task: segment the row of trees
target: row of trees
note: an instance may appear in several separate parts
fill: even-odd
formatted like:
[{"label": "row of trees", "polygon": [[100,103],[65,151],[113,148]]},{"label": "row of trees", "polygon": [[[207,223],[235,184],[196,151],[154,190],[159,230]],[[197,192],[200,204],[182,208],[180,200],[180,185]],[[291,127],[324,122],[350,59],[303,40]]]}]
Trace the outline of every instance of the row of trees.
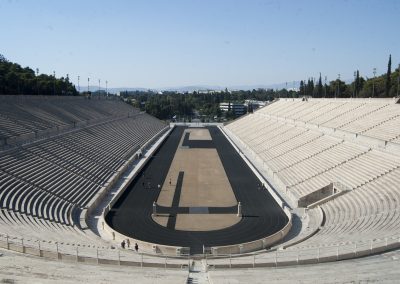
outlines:
[{"label": "row of trees", "polygon": [[23,94],[26,95],[78,95],[74,85],[69,80],[68,75],[65,77],[57,78],[53,75],[39,74],[39,68],[35,71],[28,67],[23,68],[18,64],[10,62],[2,55],[0,53],[0,94],[13,95]]},{"label": "row of trees", "polygon": [[155,116],[160,119],[172,119],[173,117],[186,118],[188,119],[196,113],[199,115],[213,116],[215,115],[220,116],[219,103],[224,99],[223,95],[204,94],[200,94],[196,92],[183,94],[174,92],[164,92],[162,95],[150,90],[148,91],[143,91],[125,92],[121,94],[130,101],[133,105],[150,114]]},{"label": "row of trees", "polygon": [[[361,98],[366,97],[394,97],[399,95],[399,70],[391,71],[391,56],[389,56],[387,73],[373,78],[363,78],[358,70],[354,72],[354,82],[347,84],[339,78],[328,83],[325,77],[324,83],[321,74],[318,79],[310,79],[306,81],[301,81],[299,90],[291,90],[283,89],[279,90],[267,89],[259,89],[230,91],[226,90],[221,92],[201,93],[196,92],[190,93],[165,92],[161,94],[153,91],[140,91],[126,92],[121,95],[127,98],[137,107],[161,119],[170,119],[176,116],[179,118],[187,118],[194,115],[212,118],[216,116],[220,118],[222,114],[219,108],[220,102],[227,102],[231,103],[236,102],[242,103],[246,100],[270,101],[276,98],[284,97],[289,98],[297,98],[305,96],[309,96],[319,98],[331,98],[335,97],[344,98],[357,97]],[[230,118],[234,118],[234,114],[229,112],[224,116]]]},{"label": "row of trees", "polygon": [[[161,94],[151,90],[145,91],[131,91],[123,92],[120,94],[136,107],[160,119],[171,119],[175,117],[182,119],[188,119],[193,116],[204,117],[207,119],[212,119],[215,117],[222,117],[222,113],[219,107],[220,102],[238,102],[242,103],[246,100],[270,101],[279,96],[282,97],[296,96],[297,92],[284,89],[277,91],[270,89],[259,89],[247,90],[229,91],[226,89],[221,92],[198,93],[200,92],[187,93],[165,92]],[[233,111],[224,115],[228,118],[235,118]]]},{"label": "row of trees", "polygon": [[[376,97],[380,98],[387,97],[394,97],[399,95],[399,69],[397,69],[392,74],[392,69],[391,54],[389,57],[387,72],[377,77],[371,78],[365,78],[361,76],[359,70],[354,72],[354,81],[348,84],[340,80],[340,74],[337,79],[329,82],[329,85],[326,81],[326,76],[323,84],[321,73],[317,80],[312,78],[307,80],[301,81],[298,96],[310,96],[319,98],[324,97],[330,98],[335,97],[340,97],[344,98],[357,97],[363,98],[368,97]],[[374,75],[376,71],[374,68]]]}]

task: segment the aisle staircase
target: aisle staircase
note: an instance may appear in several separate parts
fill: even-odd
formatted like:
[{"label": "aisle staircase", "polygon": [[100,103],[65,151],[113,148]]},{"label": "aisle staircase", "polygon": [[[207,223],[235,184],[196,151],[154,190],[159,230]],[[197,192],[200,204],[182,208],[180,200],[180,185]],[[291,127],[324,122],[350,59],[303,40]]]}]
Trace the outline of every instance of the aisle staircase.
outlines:
[{"label": "aisle staircase", "polygon": [[190,268],[189,273],[186,284],[201,284],[205,283],[206,284],[210,283],[209,278],[209,276],[206,265],[204,261],[205,260],[193,260]]}]

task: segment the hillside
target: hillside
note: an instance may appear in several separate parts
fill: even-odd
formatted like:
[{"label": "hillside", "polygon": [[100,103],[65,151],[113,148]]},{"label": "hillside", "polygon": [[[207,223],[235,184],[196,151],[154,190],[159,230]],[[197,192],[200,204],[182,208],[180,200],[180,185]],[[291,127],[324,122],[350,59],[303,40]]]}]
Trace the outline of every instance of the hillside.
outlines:
[{"label": "hillside", "polygon": [[23,67],[16,63],[9,62],[4,56],[0,54],[0,94],[9,95],[18,95],[22,94],[27,95],[78,95],[74,85],[69,80],[68,75],[65,77],[57,78],[53,75],[39,74],[39,68],[35,71],[28,67]]}]

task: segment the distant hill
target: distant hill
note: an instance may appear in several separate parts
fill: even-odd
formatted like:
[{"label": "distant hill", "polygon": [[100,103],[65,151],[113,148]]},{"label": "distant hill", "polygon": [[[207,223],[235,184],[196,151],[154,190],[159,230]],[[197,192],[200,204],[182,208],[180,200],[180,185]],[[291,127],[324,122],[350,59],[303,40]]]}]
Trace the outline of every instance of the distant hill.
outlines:
[{"label": "distant hill", "polygon": [[[171,91],[182,92],[205,91],[207,90],[222,91],[226,89],[231,90],[242,90],[265,89],[282,89],[286,88],[286,83],[277,83],[279,84],[262,85],[264,84],[254,85],[238,85],[230,86],[206,85],[180,86],[173,87],[157,88],[128,87],[109,88],[108,91],[111,93],[116,93],[126,91],[145,91],[149,90],[154,91]],[[293,85],[293,81],[289,84],[288,82],[287,87],[289,89],[293,89],[293,87],[298,90],[301,81],[295,81]],[[90,91],[95,91],[99,88],[95,86],[90,86]]]}]

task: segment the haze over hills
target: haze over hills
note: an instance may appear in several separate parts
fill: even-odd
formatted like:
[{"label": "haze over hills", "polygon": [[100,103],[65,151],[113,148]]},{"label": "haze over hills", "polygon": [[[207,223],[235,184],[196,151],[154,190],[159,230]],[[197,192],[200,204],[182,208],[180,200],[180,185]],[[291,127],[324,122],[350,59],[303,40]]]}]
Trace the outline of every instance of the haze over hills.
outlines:
[{"label": "haze over hills", "polygon": [[[292,81],[290,82],[279,83],[273,84],[266,84],[244,85],[223,86],[217,85],[195,85],[181,86],[158,88],[130,87],[122,87],[108,88],[108,92],[112,93],[116,93],[124,91],[145,91],[149,90],[156,91],[165,91],[188,92],[209,90],[220,91],[227,89],[230,90],[242,90],[265,89],[271,89],[278,90],[287,88],[288,90],[299,89],[300,85],[300,81]],[[89,88],[92,92],[98,90],[98,86],[90,86]],[[351,83],[352,79],[342,80],[347,84]],[[81,86],[81,91],[87,91],[87,86],[85,87]],[[105,90],[105,88],[101,86],[101,90]]]},{"label": "haze over hills", "polygon": [[[132,87],[126,87],[108,88],[109,93],[116,93],[126,91],[144,91],[148,90],[157,91],[169,91],[186,92],[190,92],[202,90],[208,90],[221,91],[226,89],[231,90],[242,90],[265,89],[282,89],[287,87],[288,89],[299,88],[300,81],[296,81],[294,82],[282,83],[266,85],[261,84],[255,85],[240,85],[230,86],[206,85],[200,85],[182,86],[159,88],[154,88]],[[98,86],[89,86],[89,91],[98,91]],[[86,91],[88,87],[81,87],[81,91]],[[101,90],[105,90],[105,88],[101,86]]]}]

